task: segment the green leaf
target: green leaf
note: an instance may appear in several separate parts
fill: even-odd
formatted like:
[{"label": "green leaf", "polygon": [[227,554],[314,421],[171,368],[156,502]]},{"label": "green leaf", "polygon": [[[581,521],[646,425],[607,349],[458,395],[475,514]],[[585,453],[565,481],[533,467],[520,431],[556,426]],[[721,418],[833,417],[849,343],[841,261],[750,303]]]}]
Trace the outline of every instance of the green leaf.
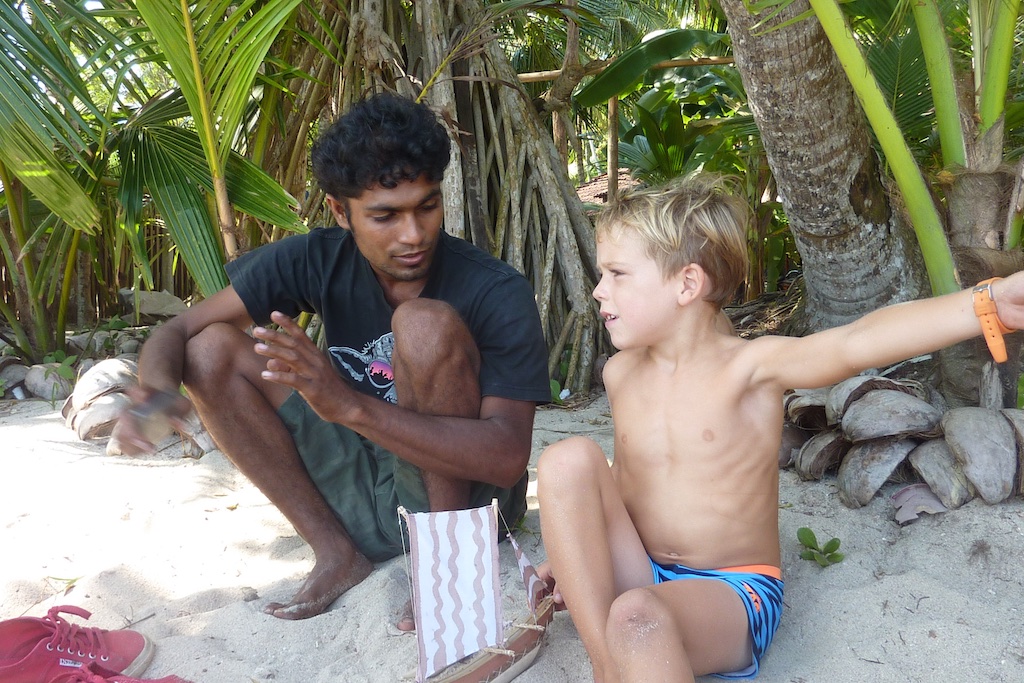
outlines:
[{"label": "green leaf", "polygon": [[51,150],[51,141],[40,139],[20,118],[0,103],[0,160],[37,197],[44,201],[49,209],[74,228],[91,234],[99,222],[99,212],[92,200]]},{"label": "green leaf", "polygon": [[141,136],[129,131],[119,139],[118,154],[122,167],[122,175],[118,189],[118,200],[122,208],[123,234],[146,285],[152,287],[153,277],[143,229],[141,224],[145,191],[144,165],[141,158],[145,154]]},{"label": "green leaf", "polygon": [[203,295],[208,297],[228,284],[216,232],[205,199],[196,186],[178,164],[159,147],[148,140],[143,140],[140,146],[137,162],[141,165],[141,174],[159,212],[164,219],[169,232],[190,272],[194,277]]},{"label": "green leaf", "polygon": [[841,553],[832,553],[827,556],[831,564],[836,564],[841,562],[845,559],[845,555]]},{"label": "green leaf", "polygon": [[[246,107],[252,97],[252,87],[257,73],[275,38],[301,0],[285,0],[258,5],[251,0],[239,4],[231,0],[221,0],[193,5],[189,17],[183,15],[180,3],[173,0],[139,0],[137,7],[164,52],[198,127],[205,132],[202,137],[208,160],[225,163]],[[192,30],[191,36],[186,31],[186,26]],[[201,74],[197,80],[197,69]]]},{"label": "green leaf", "polygon": [[797,538],[801,544],[808,548],[815,549],[819,548],[818,542],[814,533],[809,527],[802,527],[797,530]]},{"label": "green leaf", "polygon": [[806,549],[800,553],[800,557],[805,560],[815,560],[815,551],[810,549]]},{"label": "green leaf", "polygon": [[554,379],[550,379],[549,383],[552,401],[560,406],[563,402],[560,396],[562,388],[559,382]]},{"label": "green leaf", "polygon": [[[229,199],[238,210],[289,231],[306,232],[306,227],[292,209],[297,206],[297,201],[264,171],[249,160],[235,153],[230,153],[225,179],[227,184]],[[182,171],[193,181],[212,194],[214,190],[212,178],[204,158],[200,141],[195,131],[169,125],[153,125],[145,128],[145,134],[161,147],[168,156],[176,160]]]},{"label": "green leaf", "polygon": [[576,102],[582,107],[591,107],[602,103],[634,88],[639,82],[641,78],[651,67],[660,62],[683,56],[689,56],[697,45],[704,45],[713,40],[719,34],[695,29],[675,29],[651,34],[644,42],[626,51],[609,65],[604,71],[579,90],[575,97]]},{"label": "green leaf", "polygon": [[88,165],[82,152],[89,144],[84,136],[91,137],[94,130],[83,117],[79,109],[86,108],[91,116],[102,118],[102,114],[93,103],[77,67],[78,61],[73,47],[64,40],[50,20],[60,16],[61,9],[54,8],[53,4],[27,0],[21,8],[10,2],[0,5],[0,91],[0,105],[21,113],[24,122],[41,138],[53,138],[76,157],[83,168]]},{"label": "green leaf", "polygon": [[821,567],[827,567],[830,563],[828,559],[821,553],[817,551],[812,551],[814,555],[814,558]]},{"label": "green leaf", "polygon": [[832,538],[822,549],[822,552],[827,555],[834,553],[839,549],[840,545],[840,539],[836,538]]}]

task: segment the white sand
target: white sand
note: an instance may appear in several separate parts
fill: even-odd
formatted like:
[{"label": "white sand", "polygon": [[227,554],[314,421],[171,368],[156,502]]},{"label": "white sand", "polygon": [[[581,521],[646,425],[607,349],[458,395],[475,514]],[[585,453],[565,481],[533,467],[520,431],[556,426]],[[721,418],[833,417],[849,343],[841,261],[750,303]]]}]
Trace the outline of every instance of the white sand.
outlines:
[{"label": "white sand", "polygon": [[[392,627],[409,593],[404,558],[388,561],[321,616],[296,623],[278,620],[260,611],[265,602],[290,598],[312,565],[311,553],[280,514],[216,451],[199,460],[182,459],[174,446],[150,458],[106,457],[101,443],[83,443],[64,425],[58,411],[45,402],[0,402],[0,619],[43,615],[51,605],[73,604],[94,612],[90,624],[114,629],[131,624],[157,642],[157,654],[146,676],[178,675],[197,683],[410,681],[415,668],[415,640]],[[757,679],[766,683],[899,683],[922,681],[1024,681],[1024,504],[1021,499],[991,507],[975,500],[960,510],[923,518],[901,528],[894,521],[889,487],[869,507],[854,511],[841,506],[832,482],[802,483],[789,471],[782,473],[780,516],[786,589],[784,621]],[[517,680],[537,683],[589,681],[589,665],[567,613],[558,613],[536,664]],[[588,433],[610,449],[611,428],[604,397],[581,410],[538,410],[533,461],[545,445],[571,434]],[[822,540],[841,538],[847,561],[825,569],[799,558],[796,528],[810,525]],[[508,545],[502,545],[502,563],[506,616],[525,613],[525,597]],[[521,544],[535,563],[544,558],[535,499]]]}]

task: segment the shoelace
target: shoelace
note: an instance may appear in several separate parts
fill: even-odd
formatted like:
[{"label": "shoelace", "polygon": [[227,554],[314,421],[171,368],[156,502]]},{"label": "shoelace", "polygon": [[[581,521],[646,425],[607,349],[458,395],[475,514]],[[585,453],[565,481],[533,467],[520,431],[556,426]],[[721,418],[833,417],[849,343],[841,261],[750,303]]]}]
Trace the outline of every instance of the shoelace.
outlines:
[{"label": "shoelace", "polygon": [[109,683],[109,679],[86,666],[82,666],[81,668],[65,673],[52,680],[50,683]]},{"label": "shoelace", "polygon": [[157,679],[138,679],[124,676],[107,670],[95,663],[83,664],[79,669],[63,673],[52,679],[47,683],[110,683],[114,681],[122,681],[126,683],[190,683],[189,681],[173,675]]},{"label": "shoelace", "polygon": [[91,613],[83,609],[72,606],[55,606],[50,609],[43,621],[52,625],[54,632],[46,646],[47,650],[87,659],[105,662],[109,660],[109,652],[101,629],[86,627],[81,627],[63,620],[58,616],[62,612],[87,619],[91,617]]}]

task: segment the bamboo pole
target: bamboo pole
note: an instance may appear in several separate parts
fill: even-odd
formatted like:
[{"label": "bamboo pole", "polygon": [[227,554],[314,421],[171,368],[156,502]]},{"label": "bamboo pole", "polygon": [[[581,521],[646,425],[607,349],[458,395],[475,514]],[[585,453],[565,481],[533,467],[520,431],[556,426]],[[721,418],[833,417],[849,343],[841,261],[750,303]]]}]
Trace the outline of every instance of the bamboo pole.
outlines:
[{"label": "bamboo pole", "polygon": [[618,122],[618,97],[614,97],[608,100],[608,128],[607,177],[607,203],[611,205],[617,204],[618,190],[618,159],[619,155]]},{"label": "bamboo pole", "polygon": [[[665,69],[683,67],[721,65],[734,63],[733,57],[726,57],[708,57],[685,59],[678,59],[662,61],[651,66],[652,69]],[[518,78],[521,83],[541,82],[555,80],[563,71],[559,69],[518,74]],[[602,63],[592,68],[586,68],[588,75],[599,73],[607,69],[608,63]]]}]

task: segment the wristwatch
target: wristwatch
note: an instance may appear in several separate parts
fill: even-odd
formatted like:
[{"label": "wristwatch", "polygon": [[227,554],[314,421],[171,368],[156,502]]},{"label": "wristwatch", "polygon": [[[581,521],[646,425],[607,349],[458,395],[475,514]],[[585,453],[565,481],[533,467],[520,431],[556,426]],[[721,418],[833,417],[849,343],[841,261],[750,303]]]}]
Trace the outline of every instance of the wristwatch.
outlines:
[{"label": "wristwatch", "polygon": [[1003,335],[1013,331],[1012,329],[1005,326],[999,318],[991,287],[992,283],[1001,278],[989,278],[978,283],[973,289],[973,301],[974,311],[980,322],[983,334],[993,358],[998,364],[1007,361],[1007,354]]}]

